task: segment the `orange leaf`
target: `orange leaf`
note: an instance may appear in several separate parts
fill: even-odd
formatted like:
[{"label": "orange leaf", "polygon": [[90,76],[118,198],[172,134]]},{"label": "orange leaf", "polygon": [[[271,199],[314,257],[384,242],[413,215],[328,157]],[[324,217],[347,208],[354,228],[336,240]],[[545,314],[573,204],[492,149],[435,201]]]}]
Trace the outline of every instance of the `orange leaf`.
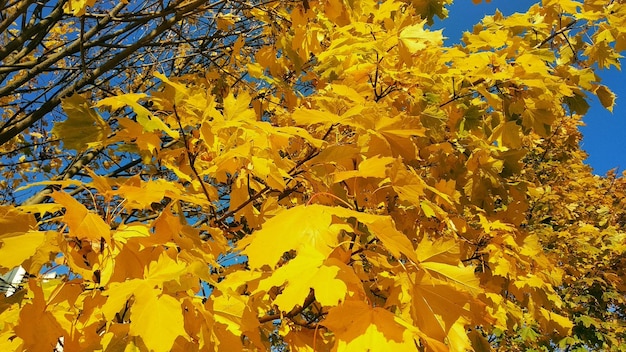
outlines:
[{"label": "orange leaf", "polygon": [[109,243],[111,237],[109,225],[105,223],[100,216],[87,210],[84,206],[68,194],[63,192],[53,192],[52,197],[56,203],[63,205],[66,209],[65,214],[63,218],[65,223],[69,226],[71,235],[80,238],[87,238],[94,241],[99,241],[103,238]]}]

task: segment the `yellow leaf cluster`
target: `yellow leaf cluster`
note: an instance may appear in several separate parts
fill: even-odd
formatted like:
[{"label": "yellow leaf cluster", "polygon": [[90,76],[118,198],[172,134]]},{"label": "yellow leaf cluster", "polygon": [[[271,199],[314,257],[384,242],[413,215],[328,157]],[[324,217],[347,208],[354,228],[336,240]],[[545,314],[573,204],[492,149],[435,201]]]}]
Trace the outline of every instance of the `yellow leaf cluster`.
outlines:
[{"label": "yellow leaf cluster", "polygon": [[[623,345],[625,293],[624,279],[626,184],[623,178],[593,177],[578,146],[580,117],[588,108],[585,96],[592,93],[611,111],[617,97],[598,81],[594,69],[616,65],[624,47],[626,14],[616,2],[553,0],[532,6],[525,14],[487,16],[463,37],[464,45],[444,46],[443,32],[429,28],[435,16],[445,19],[447,0],[261,2],[240,13],[216,16],[215,24],[222,32],[237,26],[238,16],[249,16],[260,23],[258,47],[246,47],[243,33],[231,43],[222,71],[173,77],[154,73],[155,91],[116,94],[92,104],[78,94],[62,102],[68,120],[56,124],[52,131],[69,149],[108,148],[137,155],[133,165],[144,163],[128,176],[98,168],[84,171],[84,179],[31,182],[31,186],[53,186],[49,203],[32,206],[0,205],[0,272],[21,265],[29,273],[20,292],[0,300],[0,347],[17,350],[52,350],[61,337],[66,350],[232,351],[236,350],[353,351],[455,351],[588,346],[617,351]],[[88,4],[72,2],[71,13],[81,15]],[[65,270],[53,280],[47,271]]]}]

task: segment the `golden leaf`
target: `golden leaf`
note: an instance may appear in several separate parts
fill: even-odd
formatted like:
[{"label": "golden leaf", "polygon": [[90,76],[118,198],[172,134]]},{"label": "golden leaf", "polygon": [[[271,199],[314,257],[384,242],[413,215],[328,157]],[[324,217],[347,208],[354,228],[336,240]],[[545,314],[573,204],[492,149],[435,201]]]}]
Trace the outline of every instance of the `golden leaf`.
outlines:
[{"label": "golden leaf", "polygon": [[63,9],[66,14],[71,14],[77,17],[83,16],[85,13],[88,6],[92,6],[95,4],[95,0],[70,0],[64,4]]},{"label": "golden leaf", "polygon": [[87,238],[96,241],[103,239],[109,243],[111,237],[109,225],[104,222],[100,216],[87,210],[84,205],[81,204],[68,194],[64,192],[54,192],[52,196],[56,203],[63,205],[66,209],[65,214],[63,218],[65,222],[69,227],[72,235],[79,238]]},{"label": "golden leaf", "polygon": [[260,268],[264,265],[274,266],[285,252],[292,250],[299,251],[302,247],[310,246],[326,256],[339,244],[338,236],[341,230],[351,230],[346,224],[333,223],[333,213],[334,208],[316,205],[298,206],[281,212],[264,223],[261,229],[255,232],[250,236],[239,242],[238,247],[244,255],[248,256],[249,265],[253,268]]},{"label": "golden leaf", "polygon": [[133,336],[140,336],[148,349],[152,351],[171,351],[174,341],[179,337],[188,338],[184,328],[181,302],[176,298],[166,294],[162,294],[146,285],[143,285],[134,291],[135,301],[131,308],[131,320],[129,334]]},{"label": "golden leaf", "polygon": [[12,269],[22,264],[26,260],[31,257],[36,253],[38,247],[43,244],[45,237],[45,232],[32,230],[25,232],[17,232],[0,234],[0,267],[5,268]]},{"label": "golden leaf", "polygon": [[145,107],[139,103],[139,100],[146,97],[146,94],[130,93],[126,94],[122,94],[106,98],[101,100],[96,103],[97,107],[108,106],[115,110],[127,106],[131,107],[135,113],[137,122],[148,132],[160,131],[164,132],[173,138],[179,138],[179,133],[168,126],[159,118],[155,116]]},{"label": "golden leaf", "polygon": [[412,332],[396,322],[396,318],[391,312],[379,307],[373,308],[364,302],[350,300],[339,306],[330,309],[328,315],[322,324],[327,327],[334,333],[336,340],[334,350],[343,351],[415,351],[418,338]]},{"label": "golden leaf", "polygon": [[605,108],[611,112],[613,112],[613,108],[615,103],[615,99],[616,97],[614,93],[605,86],[603,85],[599,85],[594,91],[601,103]]},{"label": "golden leaf", "polygon": [[52,131],[58,138],[62,140],[66,148],[82,151],[91,146],[95,146],[105,143],[107,137],[111,132],[110,127],[89,104],[85,98],[78,94],[75,94],[62,100],[62,107],[67,115],[67,121],[56,123]]},{"label": "golden leaf", "polygon": [[335,306],[351,297],[365,297],[360,281],[351,268],[335,258],[326,258],[314,248],[304,246],[296,257],[285,265],[276,270],[270,277],[262,280],[256,290],[268,292],[270,288],[285,286],[274,302],[282,311],[289,311],[298,305],[302,305],[310,290],[314,290],[316,300],[324,306]]},{"label": "golden leaf", "polygon": [[423,22],[405,27],[399,34],[400,52],[401,57],[407,62],[411,62],[411,56],[422,50],[423,50],[429,47],[440,47],[443,43],[443,39],[442,30],[434,31],[430,31],[424,30],[424,24],[427,22],[424,20]]}]

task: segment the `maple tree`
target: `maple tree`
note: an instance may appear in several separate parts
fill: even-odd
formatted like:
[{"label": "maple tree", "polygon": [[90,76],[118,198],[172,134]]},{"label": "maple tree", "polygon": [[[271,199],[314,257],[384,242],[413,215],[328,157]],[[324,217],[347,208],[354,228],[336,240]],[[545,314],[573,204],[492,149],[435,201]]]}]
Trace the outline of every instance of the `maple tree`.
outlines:
[{"label": "maple tree", "polygon": [[[595,176],[585,163],[578,129],[592,95],[611,111],[616,97],[595,72],[616,65],[626,46],[626,8],[620,0],[546,0],[522,13],[486,16],[458,45],[444,46],[444,32],[430,28],[437,16],[444,22],[450,0],[406,1],[330,0],[244,2],[178,1],[167,3],[67,1],[48,9],[31,0],[4,6],[3,29],[0,148],[6,167],[0,223],[0,274],[21,265],[29,274],[14,295],[0,299],[0,350],[50,350],[61,344],[64,350],[185,350],[401,351],[624,350],[626,345],[626,210],[626,181],[617,175]],[[37,86],[51,73],[55,78],[48,87]],[[31,198],[18,203],[15,193],[27,193]],[[44,274],[59,271],[53,280]]]}]

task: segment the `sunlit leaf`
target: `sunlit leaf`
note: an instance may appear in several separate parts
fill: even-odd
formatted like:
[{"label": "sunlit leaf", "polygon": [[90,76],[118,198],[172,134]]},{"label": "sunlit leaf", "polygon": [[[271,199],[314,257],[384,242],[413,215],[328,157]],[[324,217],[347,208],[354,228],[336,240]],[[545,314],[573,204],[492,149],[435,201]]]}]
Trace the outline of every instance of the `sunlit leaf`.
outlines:
[{"label": "sunlit leaf", "polygon": [[418,338],[412,334],[410,330],[406,329],[395,321],[395,317],[391,312],[379,307],[374,308],[361,301],[348,301],[343,304],[330,310],[328,315],[324,321],[324,325],[333,331],[336,337],[335,350],[357,351],[376,350],[415,351],[416,342]]},{"label": "sunlit leaf", "polygon": [[181,312],[181,302],[175,298],[166,294],[159,295],[157,291],[143,285],[139,290],[134,292],[136,300],[131,309],[131,321],[129,333],[132,335],[141,337],[146,346],[151,350],[156,351],[170,351],[175,339],[180,336],[186,336],[183,319]]},{"label": "sunlit leaf", "polygon": [[86,238],[97,241],[104,239],[108,242],[110,239],[110,226],[104,222],[101,217],[94,213],[89,211],[85,206],[77,201],[68,194],[63,192],[56,192],[52,194],[55,202],[62,205],[66,208],[64,217],[63,217],[73,235],[80,238]]}]

